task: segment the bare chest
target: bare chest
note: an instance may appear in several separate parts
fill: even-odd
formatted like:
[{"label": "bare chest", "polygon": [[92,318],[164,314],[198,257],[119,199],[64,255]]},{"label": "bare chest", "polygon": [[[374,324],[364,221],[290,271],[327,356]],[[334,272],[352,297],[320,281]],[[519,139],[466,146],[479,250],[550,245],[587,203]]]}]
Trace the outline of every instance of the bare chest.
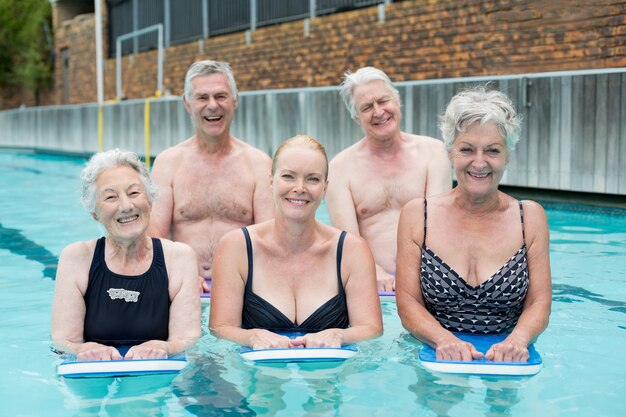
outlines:
[{"label": "bare chest", "polygon": [[173,184],[174,204],[174,221],[197,221],[208,220],[233,222],[243,224],[251,224],[254,217],[253,208],[253,201],[255,182],[251,172],[243,167],[238,168],[223,166],[204,166],[193,168],[181,168],[180,173],[175,179]]},{"label": "bare chest", "polygon": [[426,169],[414,167],[404,170],[396,170],[362,171],[363,175],[356,176],[350,184],[353,198],[358,218],[366,218],[387,210],[399,210],[410,200],[424,196],[426,189]]}]

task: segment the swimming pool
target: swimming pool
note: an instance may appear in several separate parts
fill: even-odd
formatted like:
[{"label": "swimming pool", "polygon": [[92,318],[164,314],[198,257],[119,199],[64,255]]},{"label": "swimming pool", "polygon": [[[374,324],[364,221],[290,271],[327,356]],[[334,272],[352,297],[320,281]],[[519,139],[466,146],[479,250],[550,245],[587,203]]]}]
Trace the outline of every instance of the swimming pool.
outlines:
[{"label": "swimming pool", "polygon": [[[536,344],[544,359],[544,370],[530,378],[447,376],[430,374],[419,365],[415,355],[420,344],[402,329],[393,302],[383,301],[385,333],[381,338],[360,344],[361,354],[341,365],[327,368],[254,366],[242,361],[231,343],[217,340],[205,332],[209,308],[204,305],[203,320],[204,336],[190,354],[191,364],[178,376],[87,380],[66,380],[55,377],[55,358],[48,347],[54,268],[61,249],[70,242],[98,237],[104,232],[84,211],[79,202],[79,173],[83,163],[80,159],[0,151],[0,331],[5,340],[0,345],[0,415],[15,416],[163,416],[256,416],[438,416],[626,416],[626,366],[623,359],[626,342],[626,216],[547,208],[551,232],[551,255],[554,290],[554,302],[550,325]],[[326,219],[323,209],[319,217]]]}]

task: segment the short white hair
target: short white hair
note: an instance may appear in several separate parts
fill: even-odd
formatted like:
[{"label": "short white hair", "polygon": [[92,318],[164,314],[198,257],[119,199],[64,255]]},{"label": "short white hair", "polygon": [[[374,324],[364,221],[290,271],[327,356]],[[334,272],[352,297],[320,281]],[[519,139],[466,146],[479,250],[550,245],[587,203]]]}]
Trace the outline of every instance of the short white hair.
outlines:
[{"label": "short white hair", "polygon": [[236,99],[238,95],[237,87],[233,72],[229,63],[225,62],[210,60],[195,61],[189,68],[186,74],[184,82],[184,95],[188,102],[192,97],[192,81],[195,77],[217,73],[222,74],[226,77],[229,88],[234,99]]},{"label": "short white hair", "polygon": [[481,85],[464,90],[455,95],[448,104],[444,114],[440,116],[439,124],[446,147],[450,151],[459,133],[466,131],[469,127],[478,123],[482,125],[488,122],[494,122],[499,129],[504,140],[506,149],[508,154],[514,151],[515,147],[519,140],[521,129],[521,116],[517,114],[512,102],[506,94],[497,90],[489,90],[487,86]]},{"label": "short white hair", "polygon": [[81,201],[85,209],[90,213],[94,213],[96,204],[96,193],[95,184],[100,174],[107,169],[116,167],[125,166],[132,168],[138,173],[145,188],[148,200],[151,203],[157,198],[157,189],[151,179],[147,169],[136,153],[128,151],[123,151],[116,148],[111,150],[94,154],[89,160],[81,173],[82,192],[81,197]]},{"label": "short white hair", "polygon": [[367,67],[363,67],[354,72],[346,71],[344,75],[344,79],[340,86],[340,94],[343,100],[343,101],[350,113],[352,118],[356,118],[357,114],[354,99],[354,91],[356,87],[370,82],[379,80],[384,82],[395,100],[400,104],[400,95],[398,90],[393,85],[390,79],[382,70],[369,66]]}]

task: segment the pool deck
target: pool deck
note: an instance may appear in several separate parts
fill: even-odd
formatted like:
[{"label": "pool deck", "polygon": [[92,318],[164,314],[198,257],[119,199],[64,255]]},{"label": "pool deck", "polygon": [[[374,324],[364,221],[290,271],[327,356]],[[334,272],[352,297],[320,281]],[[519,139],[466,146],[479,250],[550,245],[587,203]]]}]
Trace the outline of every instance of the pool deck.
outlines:
[{"label": "pool deck", "polygon": [[560,203],[566,205],[582,205],[595,207],[602,211],[607,210],[616,215],[626,215],[626,196],[622,195],[576,192],[556,190],[506,186],[503,185],[498,188],[502,191],[519,199],[528,199],[544,203]]}]

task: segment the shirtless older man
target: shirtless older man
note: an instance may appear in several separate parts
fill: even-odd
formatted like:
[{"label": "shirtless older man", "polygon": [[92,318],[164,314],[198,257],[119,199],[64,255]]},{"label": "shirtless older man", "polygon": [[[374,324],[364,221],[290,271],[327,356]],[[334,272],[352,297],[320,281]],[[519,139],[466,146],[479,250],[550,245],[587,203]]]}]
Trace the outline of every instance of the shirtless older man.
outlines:
[{"label": "shirtless older man", "polygon": [[[184,90],[184,104],[192,119],[196,133],[185,141],[162,152],[155,160],[152,172],[152,180],[158,185],[160,194],[153,207],[149,232],[154,236],[170,238],[190,245],[197,254],[200,278],[211,279],[213,258],[218,241],[225,233],[237,228],[273,218],[273,204],[269,182],[272,161],[266,153],[230,135],[230,127],[238,104],[236,83],[231,69],[228,63],[206,60],[193,63],[186,74]],[[203,290],[208,291],[208,286],[203,283]]]},{"label": "shirtless older man", "polygon": [[434,138],[409,134],[400,130],[401,114],[399,92],[395,89],[387,75],[381,70],[371,67],[364,67],[353,73],[347,72],[341,86],[340,93],[352,117],[363,129],[365,136],[355,144],[336,155],[330,163],[329,179],[326,201],[332,223],[337,227],[363,237],[369,244],[376,262],[378,291],[390,291],[395,289],[395,271],[397,247],[397,230],[400,212],[405,203],[415,198],[433,195],[451,189],[451,168],[443,142]]}]

